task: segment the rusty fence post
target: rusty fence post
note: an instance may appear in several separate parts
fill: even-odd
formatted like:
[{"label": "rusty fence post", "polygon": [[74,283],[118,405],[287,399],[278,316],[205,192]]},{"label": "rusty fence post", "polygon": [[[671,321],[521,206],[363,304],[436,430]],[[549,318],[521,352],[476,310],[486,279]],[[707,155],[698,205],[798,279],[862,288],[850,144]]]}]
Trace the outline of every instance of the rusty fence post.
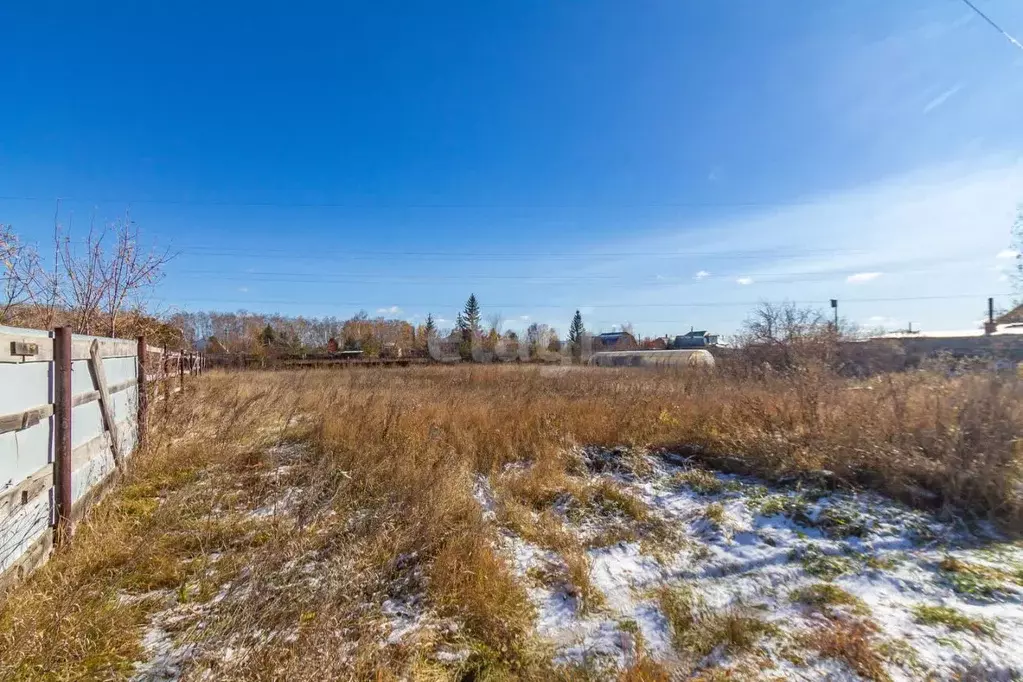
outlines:
[{"label": "rusty fence post", "polygon": [[54,329],[54,359],[53,363],[54,399],[54,484],[55,491],[54,530],[57,544],[62,546],[68,542],[71,533],[70,522],[72,507],[72,383],[71,379],[72,363],[72,332],[70,327],[65,326]]},{"label": "rusty fence post", "polygon": [[179,383],[180,389],[183,394],[184,391],[184,378],[185,374],[184,357],[184,351],[179,351],[177,358],[178,362]]},{"label": "rusty fence post", "polygon": [[147,427],[148,423],[148,396],[147,373],[147,348],[145,336],[137,336],[137,443],[140,450],[144,448],[148,441]]}]

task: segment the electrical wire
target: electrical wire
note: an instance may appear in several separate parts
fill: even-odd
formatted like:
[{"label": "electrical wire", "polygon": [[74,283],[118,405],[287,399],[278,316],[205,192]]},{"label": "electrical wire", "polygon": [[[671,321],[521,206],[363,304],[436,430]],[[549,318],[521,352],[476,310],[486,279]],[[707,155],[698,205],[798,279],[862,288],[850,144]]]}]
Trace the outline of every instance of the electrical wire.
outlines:
[{"label": "electrical wire", "polygon": [[808,206],[820,203],[814,200],[795,200],[782,202],[760,201],[688,201],[632,202],[572,204],[562,202],[519,204],[500,204],[457,202],[386,203],[326,201],[263,201],[207,200],[157,198],[125,199],[106,198],[94,199],[83,199],[72,197],[52,197],[33,195],[0,195],[0,201],[23,202],[51,202],[56,201],[72,203],[142,205],[155,205],[240,208],[320,208],[343,209],[446,210],[528,210],[616,208],[781,208],[791,206]]},{"label": "electrical wire", "polygon": [[[512,308],[535,309],[539,308],[560,309],[672,308],[754,307],[766,301],[760,300],[753,301],[729,301],[681,303],[656,303],[626,302],[611,304],[562,304],[540,303],[487,303],[488,308]],[[303,305],[326,307],[360,308],[366,306],[367,302],[315,301],[300,299],[226,299],[204,298],[184,298],[175,300],[184,303],[206,303]],[[963,299],[970,298],[984,299],[993,295],[989,293],[966,293],[941,295],[867,298],[848,298],[840,299],[841,304]],[[441,309],[453,307],[451,303],[415,303],[405,302],[398,307],[430,309]],[[824,304],[827,300],[797,300],[789,302],[799,304]],[[1010,296],[1008,293],[992,294],[997,297]]]},{"label": "electrical wire", "polygon": [[1000,33],[1010,42],[1019,49],[1023,51],[1023,44],[1005,30],[991,18],[977,7],[971,0],[961,0],[992,27]]}]

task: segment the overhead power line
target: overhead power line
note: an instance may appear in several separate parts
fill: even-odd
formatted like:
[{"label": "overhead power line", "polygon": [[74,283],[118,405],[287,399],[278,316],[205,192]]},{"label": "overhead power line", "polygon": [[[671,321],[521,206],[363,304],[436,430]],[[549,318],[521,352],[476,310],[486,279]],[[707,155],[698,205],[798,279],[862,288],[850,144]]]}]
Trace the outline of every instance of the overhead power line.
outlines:
[{"label": "overhead power line", "polygon": [[[596,309],[677,308],[752,307],[761,304],[763,300],[752,301],[731,301],[679,303],[661,303],[629,302],[606,304],[567,303],[563,304],[518,302],[520,303],[487,302],[487,308],[513,308],[534,309],[538,308],[559,309],[592,308]],[[286,305],[300,304],[309,306],[359,308],[372,307],[367,301],[353,302],[329,301],[313,301],[301,299],[226,299],[204,298],[184,298],[175,300],[184,303],[224,303],[248,305],[257,304]],[[868,303],[958,299],[975,298],[983,301],[990,296],[1002,297],[1012,295],[1007,293],[992,294],[988,293],[966,293],[942,295],[868,298],[842,298],[842,303]],[[428,309],[432,308],[437,310],[460,307],[450,302],[444,303],[405,302],[396,304],[400,307]],[[820,300],[796,300],[791,302],[798,304],[825,304],[826,299]]]},{"label": "overhead power line", "polygon": [[[861,267],[829,271],[761,272],[735,271],[717,274],[703,273],[697,276],[690,273],[640,276],[634,275],[528,274],[508,275],[467,273],[454,275],[435,274],[427,275],[396,275],[363,273],[335,275],[324,273],[296,272],[240,272],[226,273],[222,270],[183,270],[174,274],[177,279],[257,283],[310,284],[406,284],[448,282],[472,283],[486,281],[496,281],[530,285],[568,284],[575,282],[625,282],[636,285],[676,286],[701,282],[719,282],[742,276],[767,283],[792,282],[816,282],[831,281],[863,272]],[[980,268],[980,262],[963,259],[942,259],[935,262],[946,267],[911,267],[885,270],[885,276],[945,272],[958,264],[957,270]]]},{"label": "overhead power line", "polygon": [[90,199],[62,196],[15,195],[0,195],[0,201],[85,203],[92,204],[155,205],[242,208],[324,208],[339,209],[482,210],[595,209],[620,208],[775,208],[816,205],[820,202],[814,200],[770,201],[676,201],[580,203],[551,202],[547,203],[503,203],[442,202],[383,202],[333,201],[275,201],[207,200],[160,198],[94,198]]},{"label": "overhead power line", "polygon": [[571,252],[569,246],[563,252],[536,252],[532,253],[516,252],[431,252],[409,251],[355,251],[326,253],[318,249],[316,253],[274,252],[241,252],[210,250],[203,251],[185,247],[180,252],[196,257],[237,258],[312,261],[372,261],[408,259],[436,262],[452,261],[511,262],[543,260],[557,261],[612,260],[633,257],[656,258],[696,258],[708,260],[761,260],[783,258],[799,258],[832,257],[836,255],[861,255],[867,252],[860,250],[839,250],[794,252],[776,251],[727,253],[723,252],[678,251],[601,253]]},{"label": "overhead power line", "polygon": [[1023,50],[1023,44],[1005,30],[997,23],[985,13],[978,8],[971,0],[963,0],[961,1],[969,7],[978,15],[992,27],[1000,33],[1009,41],[1020,50]]}]

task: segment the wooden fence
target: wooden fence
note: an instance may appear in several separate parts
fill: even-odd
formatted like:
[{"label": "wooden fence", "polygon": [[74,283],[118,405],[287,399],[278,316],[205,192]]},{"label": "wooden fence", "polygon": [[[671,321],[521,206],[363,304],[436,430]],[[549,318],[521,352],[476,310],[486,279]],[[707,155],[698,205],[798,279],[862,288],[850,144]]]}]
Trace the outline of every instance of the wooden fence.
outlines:
[{"label": "wooden fence", "polygon": [[[47,560],[52,548],[70,542],[75,524],[117,477],[138,446],[145,444],[149,403],[182,387],[186,376],[203,372],[203,356],[147,346],[143,336],[135,341],[74,335],[68,326],[46,331],[0,327],[0,588],[19,579]],[[155,382],[164,382],[164,391],[155,391]]]},{"label": "wooden fence", "polygon": [[428,364],[432,359],[426,356],[410,355],[399,357],[357,356],[341,354],[328,355],[306,354],[285,354],[263,355],[240,353],[218,353],[205,356],[209,367],[238,370],[249,369],[280,369],[333,367],[337,368],[371,366],[387,366],[402,367],[417,364]]}]

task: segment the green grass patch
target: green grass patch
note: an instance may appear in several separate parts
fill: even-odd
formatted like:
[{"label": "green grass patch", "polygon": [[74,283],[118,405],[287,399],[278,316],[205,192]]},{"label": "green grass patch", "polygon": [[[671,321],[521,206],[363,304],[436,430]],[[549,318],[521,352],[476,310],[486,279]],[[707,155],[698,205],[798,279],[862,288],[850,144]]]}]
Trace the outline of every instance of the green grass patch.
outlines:
[{"label": "green grass patch", "polygon": [[723,645],[727,652],[734,653],[749,650],[763,637],[776,635],[780,632],[775,625],[764,620],[749,610],[737,607],[729,607],[722,609],[709,609],[702,600],[687,585],[663,586],[657,593],[659,607],[670,625],[673,645],[678,652],[701,658]]},{"label": "green grass patch", "polygon": [[993,620],[982,618],[973,618],[955,608],[944,606],[916,605],[913,609],[914,620],[919,623],[933,626],[942,625],[953,631],[964,631],[993,638],[997,636],[997,627]]},{"label": "green grass patch", "polygon": [[952,556],[946,556],[939,562],[938,567],[941,574],[956,592],[976,598],[990,599],[1006,592],[1005,583],[1008,574],[993,568],[965,561]]},{"label": "green grass patch", "polygon": [[800,558],[804,570],[809,574],[825,580],[831,580],[854,570],[854,564],[848,557],[822,554],[819,550],[805,550]]},{"label": "green grass patch", "polygon": [[713,495],[725,492],[734,492],[742,489],[742,485],[739,481],[731,480],[723,480],[712,472],[702,469],[690,469],[675,474],[671,477],[670,483],[676,486],[685,486],[702,495]]},{"label": "green grass patch", "polygon": [[840,587],[830,583],[820,583],[793,590],[789,595],[790,600],[823,612],[829,612],[832,607],[848,607],[851,612],[858,615],[869,615],[869,608],[864,601]]}]

